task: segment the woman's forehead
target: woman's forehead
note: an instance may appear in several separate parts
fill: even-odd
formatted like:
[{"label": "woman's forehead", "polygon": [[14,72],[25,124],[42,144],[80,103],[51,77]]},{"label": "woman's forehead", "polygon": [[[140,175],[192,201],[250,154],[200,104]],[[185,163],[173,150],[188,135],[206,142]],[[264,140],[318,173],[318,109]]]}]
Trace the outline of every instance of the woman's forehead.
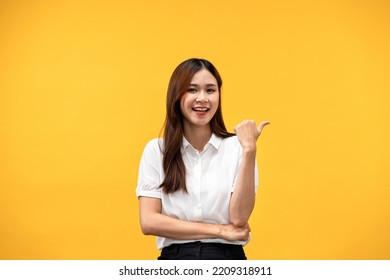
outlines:
[{"label": "woman's forehead", "polygon": [[217,81],[215,77],[206,69],[203,69],[195,73],[191,80],[190,84],[193,85],[202,85],[217,86]]}]

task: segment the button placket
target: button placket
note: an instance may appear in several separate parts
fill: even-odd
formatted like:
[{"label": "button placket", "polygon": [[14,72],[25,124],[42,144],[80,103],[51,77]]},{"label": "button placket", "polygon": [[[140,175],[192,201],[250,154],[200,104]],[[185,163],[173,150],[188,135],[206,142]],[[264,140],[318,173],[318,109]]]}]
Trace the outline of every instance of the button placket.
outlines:
[{"label": "button placket", "polygon": [[197,202],[196,205],[196,210],[197,216],[201,217],[202,216],[201,205],[201,187],[202,165],[201,156],[199,152],[197,151],[195,160],[195,164],[196,176],[195,174],[196,188],[197,192],[196,193],[196,198]]}]

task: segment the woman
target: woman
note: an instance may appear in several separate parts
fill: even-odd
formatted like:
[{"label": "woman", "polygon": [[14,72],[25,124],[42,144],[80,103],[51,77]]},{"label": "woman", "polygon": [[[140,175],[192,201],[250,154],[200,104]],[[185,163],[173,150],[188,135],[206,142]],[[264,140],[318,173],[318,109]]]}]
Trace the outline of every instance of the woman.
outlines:
[{"label": "woman", "polygon": [[250,230],[248,220],[254,207],[257,184],[256,151],[256,142],[263,128],[268,122],[263,122],[257,127],[254,121],[243,121],[233,129],[237,135],[227,132],[222,116],[220,90],[223,82],[217,70],[209,61],[202,59],[190,59],[181,63],[175,70],[169,82],[166,106],[166,116],[164,132],[164,138],[151,140],[145,147],[140,164],[137,192],[140,206],[140,224],[144,234],[157,236],[157,245],[161,252],[159,259],[246,259],[243,247],[248,241]]}]

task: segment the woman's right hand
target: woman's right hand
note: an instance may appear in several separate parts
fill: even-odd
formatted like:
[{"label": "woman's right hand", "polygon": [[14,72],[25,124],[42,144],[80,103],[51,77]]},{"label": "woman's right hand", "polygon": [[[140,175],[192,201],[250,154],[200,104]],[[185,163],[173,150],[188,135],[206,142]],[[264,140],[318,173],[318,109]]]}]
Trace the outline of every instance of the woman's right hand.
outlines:
[{"label": "woman's right hand", "polygon": [[220,225],[221,227],[221,238],[230,241],[247,241],[249,237],[250,228],[248,223],[242,227],[237,227],[232,224],[227,224],[229,225]]}]

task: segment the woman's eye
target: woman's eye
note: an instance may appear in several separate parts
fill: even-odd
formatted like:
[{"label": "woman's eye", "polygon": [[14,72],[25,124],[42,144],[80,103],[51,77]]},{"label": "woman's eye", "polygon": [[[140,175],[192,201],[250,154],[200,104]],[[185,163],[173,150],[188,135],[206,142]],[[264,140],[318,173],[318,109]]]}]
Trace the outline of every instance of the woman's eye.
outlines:
[{"label": "woman's eye", "polygon": [[195,93],[196,91],[196,89],[194,88],[189,88],[187,91],[190,93]]},{"label": "woman's eye", "polygon": [[209,93],[213,93],[217,91],[214,89],[208,89],[207,92]]}]

